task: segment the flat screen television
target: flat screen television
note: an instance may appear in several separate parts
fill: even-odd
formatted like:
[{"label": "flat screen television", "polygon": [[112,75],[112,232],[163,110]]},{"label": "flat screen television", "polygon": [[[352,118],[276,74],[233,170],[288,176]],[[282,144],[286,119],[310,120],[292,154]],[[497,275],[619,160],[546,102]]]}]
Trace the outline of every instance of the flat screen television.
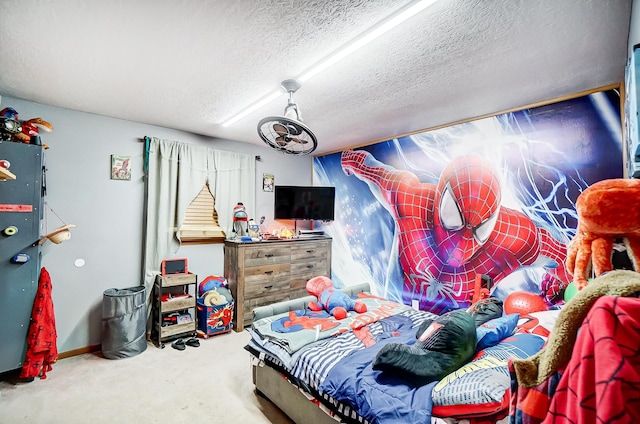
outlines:
[{"label": "flat screen television", "polygon": [[315,220],[330,221],[334,220],[335,191],[335,187],[315,186],[280,186],[276,185],[274,188],[275,201],[274,208],[274,219],[281,219],[304,220]]}]

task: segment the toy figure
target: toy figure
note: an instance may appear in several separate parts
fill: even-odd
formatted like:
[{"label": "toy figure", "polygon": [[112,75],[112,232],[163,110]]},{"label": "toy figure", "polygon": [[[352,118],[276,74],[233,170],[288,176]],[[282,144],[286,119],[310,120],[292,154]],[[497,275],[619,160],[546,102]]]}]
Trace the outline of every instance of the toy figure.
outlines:
[{"label": "toy figure", "polygon": [[0,141],[12,141],[13,137],[17,134],[21,132],[22,127],[18,119],[18,113],[14,108],[8,107],[4,108],[0,111]]},{"label": "toy figure", "polygon": [[248,235],[248,230],[247,226],[248,220],[248,216],[245,207],[242,202],[238,202],[233,210],[233,232],[239,237]]},{"label": "toy figure", "polygon": [[363,313],[367,311],[367,307],[363,302],[355,301],[345,293],[335,289],[332,282],[328,277],[322,276],[317,276],[308,280],[306,287],[308,292],[318,298],[319,302],[311,302],[308,306],[310,310],[315,311],[325,310],[339,320],[347,317],[347,311],[354,310],[359,313]]},{"label": "toy figure", "polygon": [[541,265],[546,267],[547,272],[541,286],[548,301],[559,301],[569,279],[564,267],[566,246],[552,237],[546,230],[536,227],[530,218],[518,211],[501,206],[501,192],[499,178],[488,161],[476,155],[461,156],[451,161],[443,171],[437,184],[421,183],[412,172],[397,170],[376,160],[372,155],[364,151],[344,151],[341,158],[343,172],[365,181],[394,219],[398,238],[398,255],[404,277],[403,302],[408,304],[417,299],[420,308],[437,313],[468,306],[476,274],[485,274],[497,283],[516,269],[524,266]]},{"label": "toy figure", "polygon": [[42,118],[38,117],[39,118],[34,118],[21,122],[21,131],[13,136],[16,141],[22,142],[27,144],[32,143],[33,138],[39,135],[40,131],[50,132],[53,131],[53,125]]}]

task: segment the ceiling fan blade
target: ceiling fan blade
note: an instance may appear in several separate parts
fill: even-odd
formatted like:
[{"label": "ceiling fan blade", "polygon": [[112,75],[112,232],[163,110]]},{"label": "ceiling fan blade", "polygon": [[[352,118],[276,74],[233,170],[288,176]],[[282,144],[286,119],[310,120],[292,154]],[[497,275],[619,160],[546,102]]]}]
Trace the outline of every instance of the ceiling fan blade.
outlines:
[{"label": "ceiling fan blade", "polygon": [[275,142],[280,146],[283,147],[288,143],[287,139],[283,136],[275,138]]},{"label": "ceiling fan blade", "polygon": [[309,142],[306,140],[293,137],[291,137],[291,141],[293,141],[300,144],[306,144]]},{"label": "ceiling fan blade", "polygon": [[274,125],[273,123],[273,129],[279,136],[283,136],[289,133],[287,127],[279,123],[275,123]]}]

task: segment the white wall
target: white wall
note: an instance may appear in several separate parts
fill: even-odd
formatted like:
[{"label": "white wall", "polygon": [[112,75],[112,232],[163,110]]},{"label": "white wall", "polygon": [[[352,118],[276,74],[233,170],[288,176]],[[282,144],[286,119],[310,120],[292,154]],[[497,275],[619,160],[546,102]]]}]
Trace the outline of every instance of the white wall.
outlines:
[{"label": "white wall", "polygon": [[[62,352],[94,345],[101,344],[102,293],[109,288],[124,288],[141,284],[144,191],[143,172],[144,136],[157,137],[261,156],[261,160],[256,163],[256,199],[237,199],[246,203],[254,203],[257,218],[264,214],[270,222],[273,216],[273,192],[262,192],[262,173],[274,174],[276,184],[312,184],[312,158],[284,155],[268,148],[226,140],[209,138],[181,131],[44,105],[3,96],[1,107],[12,107],[18,111],[20,120],[41,117],[55,125],[52,133],[41,133],[42,142],[50,147],[45,154],[47,195],[45,200],[65,223],[78,225],[72,232],[71,239],[58,245],[46,241],[42,250],[42,264],[51,274],[58,336],[58,350]],[[190,269],[200,277],[223,274],[223,244],[182,247],[176,256],[189,258]],[[110,154],[130,155],[132,159],[132,181],[110,180]],[[48,212],[46,221],[48,231],[57,228],[61,223],[54,213]],[[81,268],[74,265],[75,259],[84,259],[86,264]],[[218,214],[232,214],[231,210],[218,210]]]}]

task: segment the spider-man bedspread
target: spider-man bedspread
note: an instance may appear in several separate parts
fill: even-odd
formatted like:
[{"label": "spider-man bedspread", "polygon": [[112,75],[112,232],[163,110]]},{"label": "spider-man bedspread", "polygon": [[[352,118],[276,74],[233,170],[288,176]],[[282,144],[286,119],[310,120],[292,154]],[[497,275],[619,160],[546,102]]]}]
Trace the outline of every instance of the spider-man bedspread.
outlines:
[{"label": "spider-man bedspread", "polygon": [[[517,401],[511,414],[516,423],[526,424],[575,423],[640,423],[640,354],[640,299],[633,297],[603,296],[592,306],[579,331],[570,361],[565,367],[534,388],[511,386],[517,393]],[[509,370],[513,371],[512,363]]]},{"label": "spider-man bedspread", "polygon": [[367,307],[367,312],[358,314],[352,313],[345,319],[338,320],[324,311],[299,310],[262,319],[253,323],[252,329],[263,338],[278,344],[291,355],[303,347],[315,341],[324,339],[341,333],[353,331],[380,320],[410,310],[411,307],[378,297],[368,293],[357,293],[357,300],[364,303]]},{"label": "spider-man bedspread", "polygon": [[[436,382],[415,388],[406,381],[391,377],[380,377],[380,372],[372,370],[371,363],[377,352],[389,343],[404,343],[408,345],[416,343],[415,330],[427,319],[433,319],[437,316],[431,313],[408,308],[397,314],[377,321],[359,329],[342,332],[333,337],[328,337],[303,347],[292,356],[293,367],[289,371],[290,375],[303,385],[319,391],[357,411],[364,420],[358,422],[393,423],[430,423],[432,404],[431,392]],[[253,334],[250,345],[257,352],[262,351],[257,343],[257,335]],[[281,351],[279,357],[285,356]]]}]

